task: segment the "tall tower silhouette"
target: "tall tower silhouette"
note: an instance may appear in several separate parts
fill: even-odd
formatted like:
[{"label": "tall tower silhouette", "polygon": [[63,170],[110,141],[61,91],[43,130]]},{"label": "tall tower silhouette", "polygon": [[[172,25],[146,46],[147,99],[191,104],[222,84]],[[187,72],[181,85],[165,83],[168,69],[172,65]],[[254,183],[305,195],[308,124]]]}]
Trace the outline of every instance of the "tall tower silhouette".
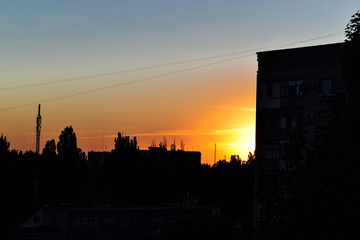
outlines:
[{"label": "tall tower silhouette", "polygon": [[40,107],[40,103],[38,106],[38,113],[36,123],[37,123],[36,128],[36,153],[38,153],[39,155],[40,150],[39,152],[40,146],[40,138],[41,126],[41,122]]},{"label": "tall tower silhouette", "polygon": [[215,146],[214,157],[214,166],[216,163],[216,144],[215,142]]}]

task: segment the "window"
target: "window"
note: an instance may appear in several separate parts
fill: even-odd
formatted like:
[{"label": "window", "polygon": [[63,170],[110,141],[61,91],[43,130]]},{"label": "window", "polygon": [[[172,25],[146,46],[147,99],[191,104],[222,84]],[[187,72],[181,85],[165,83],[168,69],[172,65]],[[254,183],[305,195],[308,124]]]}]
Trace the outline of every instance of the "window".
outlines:
[{"label": "window", "polygon": [[287,81],[282,83],[281,92],[281,96],[284,97],[302,96],[303,94],[303,87],[302,89],[303,81],[301,80],[294,81],[296,80],[290,80],[292,81]]},{"label": "window", "polygon": [[264,83],[260,85],[260,97],[263,98],[267,97],[267,84],[264,84]]},{"label": "window", "polygon": [[297,123],[296,118],[290,118],[282,117],[280,120],[280,128],[284,129],[287,128],[295,128],[297,127]]},{"label": "window", "polygon": [[280,97],[280,83],[274,82],[270,83],[262,83],[260,86],[260,97],[262,98],[279,97]]},{"label": "window", "polygon": [[326,95],[331,95],[332,91],[332,81],[330,80],[323,80],[323,94]]},{"label": "window", "polygon": [[284,117],[283,116],[280,120],[280,128],[284,129],[285,127],[286,129],[287,123],[287,119]]},{"label": "window", "polygon": [[279,145],[275,144],[264,144],[261,148],[261,158],[266,159],[279,159],[280,157],[280,149]]},{"label": "window", "polygon": [[319,81],[319,94],[327,96],[334,94],[334,90],[335,90],[334,86],[334,82],[333,79],[324,79]]}]

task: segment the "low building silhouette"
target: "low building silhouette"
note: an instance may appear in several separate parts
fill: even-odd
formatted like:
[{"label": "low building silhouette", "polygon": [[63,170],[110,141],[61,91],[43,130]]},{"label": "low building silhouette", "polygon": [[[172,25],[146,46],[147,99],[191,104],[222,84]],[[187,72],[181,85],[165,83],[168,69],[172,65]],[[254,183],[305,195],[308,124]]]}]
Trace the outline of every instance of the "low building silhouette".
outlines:
[{"label": "low building silhouette", "polygon": [[158,168],[161,168],[167,171],[174,171],[187,172],[191,171],[198,170],[201,164],[201,152],[191,151],[174,150],[168,151],[163,149],[159,147],[149,147],[149,150],[140,150],[140,157],[149,161]]},{"label": "low building silhouette", "polygon": [[117,207],[108,205],[106,206],[75,206],[63,204],[58,206],[43,206],[33,215],[24,222],[17,230],[16,239],[45,239],[49,240],[68,239],[121,239],[125,240],[130,239],[157,239],[161,234],[170,230],[180,223],[189,219],[193,219],[211,217],[216,217],[220,215],[220,210],[215,207],[202,207],[195,205],[186,205],[186,204],[145,207]]},{"label": "low building silhouette", "polygon": [[[201,164],[201,152],[191,151],[173,150],[169,151],[163,148],[159,147],[149,147],[148,150],[137,150],[125,156],[130,161],[136,161],[130,158],[138,158],[138,164],[145,164],[153,168],[160,169],[164,171],[176,171],[187,172],[191,171],[198,170]],[[110,152],[96,152],[92,151],[88,153],[88,163],[89,167],[103,166],[112,161],[118,161],[118,159],[115,159],[116,154],[114,151]]]},{"label": "low building silhouette", "polygon": [[100,152],[91,151],[89,152],[88,153],[88,165],[91,169],[91,167],[101,166],[105,165],[103,164],[110,159],[112,155],[111,152],[102,151]]}]

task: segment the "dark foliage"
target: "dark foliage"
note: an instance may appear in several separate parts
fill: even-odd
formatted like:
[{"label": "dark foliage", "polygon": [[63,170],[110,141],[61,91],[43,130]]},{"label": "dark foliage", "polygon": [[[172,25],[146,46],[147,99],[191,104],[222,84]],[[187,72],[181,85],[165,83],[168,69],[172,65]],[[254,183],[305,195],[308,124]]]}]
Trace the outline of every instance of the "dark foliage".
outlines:
[{"label": "dark foliage", "polygon": [[[3,235],[7,236],[38,208],[44,204],[58,204],[64,202],[75,204],[115,204],[119,206],[135,206],[158,205],[164,203],[181,203],[182,201],[198,203],[202,205],[213,205],[221,208],[222,220],[206,219],[195,222],[184,222],[181,226],[184,230],[183,234],[190,234],[195,226],[199,235],[216,236],[221,234],[225,237],[224,233],[237,222],[241,222],[247,235],[251,235],[252,187],[253,174],[251,165],[241,165],[241,160],[234,158],[231,162],[221,161],[212,167],[205,165],[190,168],[186,165],[182,165],[182,151],[167,151],[163,144],[159,147],[152,147],[146,156],[140,154],[136,139],[119,134],[114,140],[114,149],[102,166],[88,166],[81,150],[77,146],[76,134],[71,126],[62,131],[56,145],[54,140],[47,141],[41,155],[30,151],[24,153],[9,149],[10,145],[5,136],[0,136],[0,155],[3,162],[2,169],[6,180],[2,184],[6,198],[6,210],[5,218],[10,220],[6,223]],[[173,233],[168,232],[164,238],[170,237]],[[168,158],[177,160],[171,164]],[[212,234],[203,232],[210,229]]]}]

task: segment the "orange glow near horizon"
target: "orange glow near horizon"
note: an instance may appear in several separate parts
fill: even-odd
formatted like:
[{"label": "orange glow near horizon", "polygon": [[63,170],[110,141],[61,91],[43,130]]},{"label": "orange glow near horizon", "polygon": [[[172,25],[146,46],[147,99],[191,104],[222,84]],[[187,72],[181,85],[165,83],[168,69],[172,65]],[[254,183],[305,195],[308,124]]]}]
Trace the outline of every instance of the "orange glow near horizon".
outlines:
[{"label": "orange glow near horizon", "polygon": [[[111,89],[73,98],[67,98],[57,101],[41,104],[42,125],[40,150],[42,150],[47,140],[53,139],[57,142],[61,131],[67,126],[73,126],[78,140],[78,147],[86,152],[93,151],[111,151],[114,146],[114,139],[119,131],[131,137],[137,136],[140,149],[147,149],[154,141],[157,145],[166,137],[169,146],[175,141],[178,150],[182,139],[185,144],[185,151],[201,151],[202,163],[214,164],[214,147],[217,143],[216,161],[223,159],[229,160],[231,155],[239,155],[242,160],[246,160],[249,151],[254,152],[255,120],[255,76],[254,71],[240,72],[234,68],[227,71],[216,68],[209,72],[205,70],[150,82],[127,86],[123,88]],[[0,131],[7,137],[11,144],[10,148],[25,151],[35,149],[35,132],[37,109],[37,105],[9,111],[0,121],[0,125],[5,127]],[[58,96],[60,91],[67,91],[63,85],[59,88],[45,93],[44,98],[54,95]],[[27,95],[25,91],[19,91],[24,102],[31,102],[31,97]],[[83,85],[79,83],[73,83],[71,91],[76,92],[81,90]],[[20,95],[9,95],[8,99],[20,99]],[[183,78],[192,81],[191,85],[183,83]]]},{"label": "orange glow near horizon", "polygon": [[265,0],[260,4],[253,1],[230,1],[225,3],[218,1],[173,1],[158,1],[139,5],[136,1],[92,1],[88,4],[59,1],[49,4],[38,4],[34,7],[33,1],[7,1],[1,9],[4,21],[0,22],[2,27],[0,68],[0,131],[10,142],[10,149],[25,151],[35,151],[37,106],[41,103],[42,126],[41,130],[40,151],[44,148],[46,141],[53,139],[57,142],[61,131],[67,126],[72,126],[77,136],[78,147],[85,151],[110,151],[114,146],[114,139],[118,131],[132,137],[137,136],[140,149],[147,149],[154,140],[157,145],[166,137],[169,145],[175,141],[178,149],[182,138],[188,151],[200,151],[203,163],[213,164],[215,143],[217,147],[216,161],[238,154],[245,161],[249,151],[254,152],[255,144],[256,76],[258,65],[256,51],[269,51],[282,48],[312,46],[344,41],[344,37],[340,30],[344,28],[358,6],[358,1],[333,2],[326,8],[316,1],[306,4],[302,2],[297,5],[284,1],[276,5]]}]

